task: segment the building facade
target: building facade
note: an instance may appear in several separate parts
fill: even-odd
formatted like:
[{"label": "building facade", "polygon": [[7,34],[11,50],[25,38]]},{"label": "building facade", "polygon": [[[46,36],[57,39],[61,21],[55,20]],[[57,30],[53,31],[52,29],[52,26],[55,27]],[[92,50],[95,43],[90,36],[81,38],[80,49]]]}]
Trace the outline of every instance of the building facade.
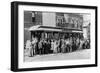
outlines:
[{"label": "building facade", "polygon": [[78,29],[82,30],[83,20],[83,16],[78,14],[73,13],[75,14],[69,13],[56,13],[56,25],[59,27],[64,27],[69,28]]},{"label": "building facade", "polygon": [[[52,27],[56,29],[61,29],[63,33],[64,32],[68,32],[67,33],[66,37],[68,35],[71,34],[73,37],[74,35],[74,34],[78,36],[80,35],[84,35],[82,34],[83,28],[82,30],[83,24],[83,16],[79,14],[75,13],[66,13],[52,12],[47,12],[33,11],[24,11],[24,31],[25,29],[24,34],[24,42],[27,42],[25,41],[31,38],[30,34],[31,35],[32,34],[28,31],[28,27],[29,28],[36,25],[40,25],[45,26]],[[52,34],[54,33],[51,33],[47,32],[49,36],[47,37],[53,37],[55,35],[55,37],[59,36],[58,33]],[[60,36],[62,37],[63,34],[61,32]],[[43,37],[44,35],[45,34],[40,35]]]}]

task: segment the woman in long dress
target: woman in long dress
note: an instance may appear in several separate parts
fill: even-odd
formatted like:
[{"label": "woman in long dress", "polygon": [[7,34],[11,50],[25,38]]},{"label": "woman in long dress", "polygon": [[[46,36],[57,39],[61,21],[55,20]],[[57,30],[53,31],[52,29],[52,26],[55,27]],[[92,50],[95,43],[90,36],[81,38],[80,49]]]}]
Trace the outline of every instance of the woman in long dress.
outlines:
[{"label": "woman in long dress", "polygon": [[42,55],[42,40],[40,40],[38,45],[39,49],[39,54]]},{"label": "woman in long dress", "polygon": [[66,40],[62,39],[61,49],[62,51],[60,52],[65,53],[66,46],[65,41]]},{"label": "woman in long dress", "polygon": [[66,52],[70,52],[70,46],[69,39],[67,39],[65,40],[66,48]]},{"label": "woman in long dress", "polygon": [[27,40],[26,45],[26,51],[28,52],[28,56],[32,56],[32,45],[30,40]]},{"label": "woman in long dress", "polygon": [[54,53],[57,53],[57,50],[58,44],[56,40],[54,42]]},{"label": "woman in long dress", "polygon": [[31,49],[32,53],[32,56],[36,55],[37,52],[36,51],[37,47],[36,49],[37,43],[37,38],[33,38],[35,39],[32,39],[32,51]]}]

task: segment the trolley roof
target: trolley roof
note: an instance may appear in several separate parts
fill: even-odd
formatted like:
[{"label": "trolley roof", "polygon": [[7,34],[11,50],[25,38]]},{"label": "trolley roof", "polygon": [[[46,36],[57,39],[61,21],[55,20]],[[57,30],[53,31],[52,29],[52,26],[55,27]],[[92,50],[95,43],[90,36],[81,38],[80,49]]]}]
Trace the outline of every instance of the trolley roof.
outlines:
[{"label": "trolley roof", "polygon": [[58,32],[69,32],[78,33],[82,33],[82,30],[75,29],[63,28],[55,27],[45,26],[39,25],[35,25],[31,27],[27,30],[32,31],[45,31]]}]

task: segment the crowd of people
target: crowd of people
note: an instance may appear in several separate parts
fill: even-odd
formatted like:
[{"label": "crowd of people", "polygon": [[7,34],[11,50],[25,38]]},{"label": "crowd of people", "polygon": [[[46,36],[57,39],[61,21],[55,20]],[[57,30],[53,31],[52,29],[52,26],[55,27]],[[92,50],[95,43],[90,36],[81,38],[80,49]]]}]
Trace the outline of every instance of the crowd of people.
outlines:
[{"label": "crowd of people", "polygon": [[32,40],[27,40],[27,41],[25,45],[25,49],[28,49],[28,56],[32,57],[33,56],[37,55],[52,54],[53,53],[54,54],[59,53],[63,53],[72,52],[76,50],[81,49],[90,48],[90,45],[89,47],[90,42],[88,41],[84,41],[83,39],[75,38],[76,37],[71,37],[64,39],[62,38],[57,40],[55,39],[38,39],[37,37],[33,37],[35,38],[32,38]]}]

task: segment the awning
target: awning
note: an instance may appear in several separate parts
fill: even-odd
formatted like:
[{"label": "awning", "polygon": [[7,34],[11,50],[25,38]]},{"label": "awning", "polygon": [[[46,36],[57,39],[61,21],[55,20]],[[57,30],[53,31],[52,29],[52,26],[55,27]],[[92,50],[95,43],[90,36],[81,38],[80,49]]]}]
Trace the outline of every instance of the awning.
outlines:
[{"label": "awning", "polygon": [[46,27],[46,25],[44,29],[44,27],[41,26],[43,25],[35,25],[37,26],[33,26],[29,28],[29,31],[53,31],[58,32],[62,32],[62,30],[61,29],[57,29],[50,27]]},{"label": "awning", "polygon": [[33,31],[38,30],[41,25],[36,25],[31,27],[30,26],[29,31]]},{"label": "awning", "polygon": [[57,32],[61,32],[68,33],[66,32],[75,33],[83,33],[82,30],[69,29],[63,30],[66,28],[62,29],[64,28],[52,27],[39,25],[35,25],[31,27],[30,26],[29,31],[46,31]]}]

